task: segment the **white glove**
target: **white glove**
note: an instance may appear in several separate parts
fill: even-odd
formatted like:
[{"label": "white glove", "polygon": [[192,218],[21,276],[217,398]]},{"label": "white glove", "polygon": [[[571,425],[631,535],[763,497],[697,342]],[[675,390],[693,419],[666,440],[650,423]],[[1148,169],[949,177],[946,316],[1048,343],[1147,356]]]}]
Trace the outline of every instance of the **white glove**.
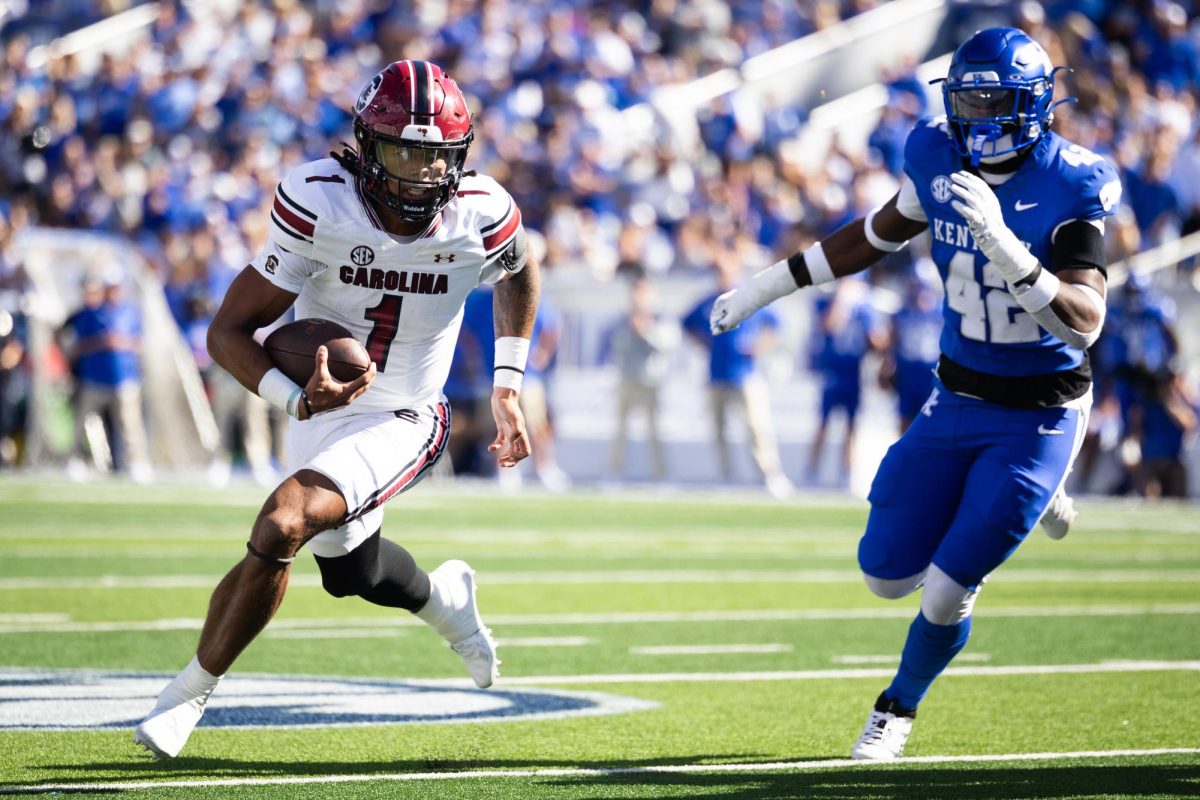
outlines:
[{"label": "white glove", "polygon": [[758,273],[741,286],[718,296],[710,314],[710,329],[713,335],[723,334],[735,328],[744,320],[761,308],[781,297],[796,291],[798,287],[785,259]]},{"label": "white glove", "polygon": [[966,221],[979,248],[997,268],[1008,283],[1013,286],[1037,270],[1039,263],[1037,259],[1005,224],[999,200],[989,185],[979,177],[964,170],[951,174],[951,191],[958,199],[951,202],[952,206]]}]

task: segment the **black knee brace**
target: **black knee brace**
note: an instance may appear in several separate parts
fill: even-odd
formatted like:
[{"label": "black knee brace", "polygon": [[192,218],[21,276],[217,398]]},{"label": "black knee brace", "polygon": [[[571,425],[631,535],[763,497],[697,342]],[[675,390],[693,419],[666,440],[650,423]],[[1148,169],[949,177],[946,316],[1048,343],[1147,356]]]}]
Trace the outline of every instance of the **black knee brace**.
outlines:
[{"label": "black knee brace", "polygon": [[295,560],[295,556],[284,558],[278,557],[263,553],[255,548],[250,541],[247,541],[246,546],[249,554],[265,562],[274,566],[281,567],[290,566]]},{"label": "black knee brace", "polygon": [[381,532],[377,531],[349,554],[338,557],[316,557],[324,589],[334,597],[357,595],[375,604],[417,611],[428,601],[430,591],[428,575],[416,565],[410,553],[396,543],[381,537]]}]

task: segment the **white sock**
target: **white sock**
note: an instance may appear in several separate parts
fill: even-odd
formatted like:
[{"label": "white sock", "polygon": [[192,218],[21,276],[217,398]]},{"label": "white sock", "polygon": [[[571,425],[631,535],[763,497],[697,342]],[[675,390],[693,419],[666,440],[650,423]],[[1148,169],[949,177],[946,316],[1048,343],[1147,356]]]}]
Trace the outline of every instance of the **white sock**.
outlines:
[{"label": "white sock", "polygon": [[214,676],[208,672],[199,664],[198,657],[194,656],[183,671],[166,686],[159,695],[156,707],[173,707],[185,702],[191,703],[198,708],[202,708],[223,676]]},{"label": "white sock", "polygon": [[[451,580],[436,571],[429,572],[430,588],[430,599],[415,615],[430,625],[449,642],[454,643],[474,633],[474,622],[473,617],[469,619],[456,619],[457,611],[467,606],[469,600],[467,586],[461,581]],[[464,624],[471,626],[472,630],[461,630]]]}]

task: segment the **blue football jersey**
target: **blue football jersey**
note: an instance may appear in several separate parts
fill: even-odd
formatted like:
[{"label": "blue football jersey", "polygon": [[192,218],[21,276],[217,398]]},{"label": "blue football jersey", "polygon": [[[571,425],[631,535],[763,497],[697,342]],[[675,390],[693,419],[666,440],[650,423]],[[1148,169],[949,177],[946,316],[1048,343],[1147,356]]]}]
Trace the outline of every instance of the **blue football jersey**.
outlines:
[{"label": "blue football jersey", "polygon": [[[1048,333],[1016,302],[999,272],[976,246],[965,220],[951,207],[950,175],[964,168],[961,157],[953,150],[944,116],[922,120],[908,137],[905,149],[905,172],[913,183],[928,220],[932,241],[932,256],[945,284],[944,322],[940,348],[947,357],[971,370],[1003,376],[1041,375],[1075,369],[1083,363],[1085,354]],[[1115,168],[1100,156],[1049,132],[1037,144],[1013,176],[994,190],[1000,202],[1006,224],[1047,269],[1051,268],[1052,235],[1059,225],[1070,220],[1096,220],[1115,213],[1122,189]]]}]

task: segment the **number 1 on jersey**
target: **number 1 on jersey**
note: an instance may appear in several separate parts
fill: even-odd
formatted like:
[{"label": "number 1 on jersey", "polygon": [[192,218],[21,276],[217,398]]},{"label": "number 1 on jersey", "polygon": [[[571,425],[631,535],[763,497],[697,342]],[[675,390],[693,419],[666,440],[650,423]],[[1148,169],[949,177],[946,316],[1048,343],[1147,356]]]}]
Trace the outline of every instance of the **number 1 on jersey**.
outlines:
[{"label": "number 1 on jersey", "polygon": [[390,347],[398,331],[398,324],[403,302],[403,296],[385,294],[376,306],[366,309],[364,318],[375,323],[367,339],[366,348],[370,357],[375,364],[378,372],[385,370]]}]

